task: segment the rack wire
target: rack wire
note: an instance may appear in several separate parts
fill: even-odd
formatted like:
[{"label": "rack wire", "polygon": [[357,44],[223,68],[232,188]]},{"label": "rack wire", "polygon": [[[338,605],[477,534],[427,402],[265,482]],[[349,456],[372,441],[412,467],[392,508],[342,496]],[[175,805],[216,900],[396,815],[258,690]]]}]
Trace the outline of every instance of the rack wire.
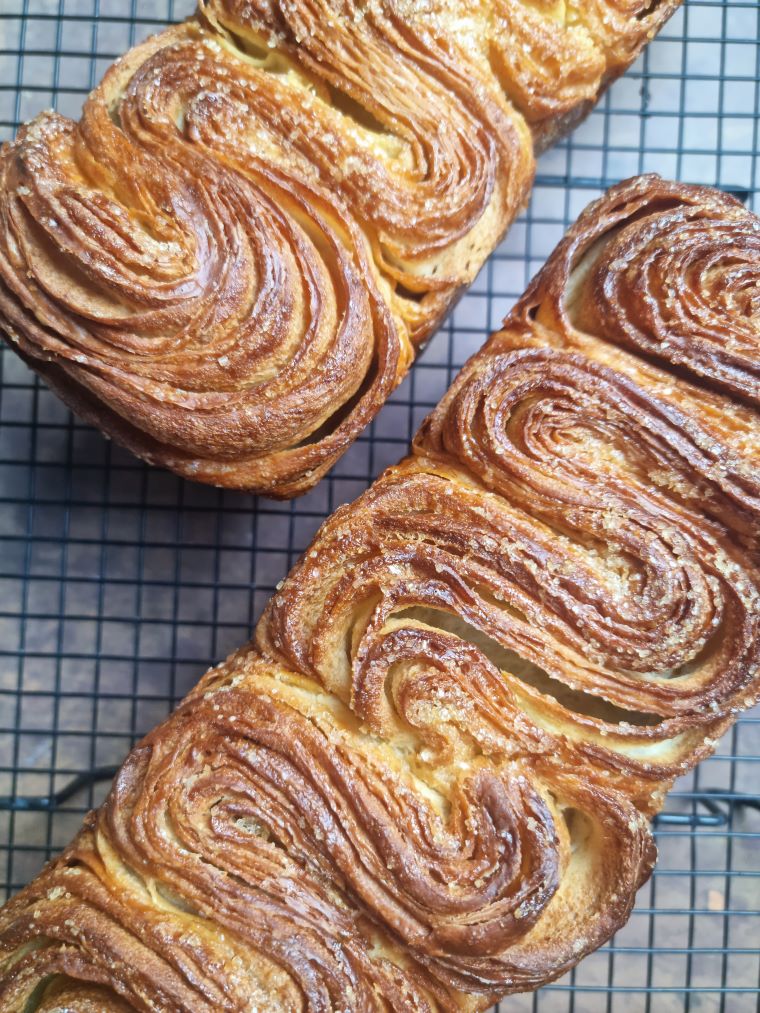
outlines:
[{"label": "rack wire", "polygon": [[[15,892],[76,832],[84,813],[104,797],[112,771],[141,734],[160,720],[208,667],[247,639],[261,608],[327,514],[364,490],[379,470],[401,457],[420,420],[441,396],[459,366],[498,323],[583,206],[612,182],[641,170],[724,187],[759,211],[760,15],[757,0],[689,0],[628,74],[615,84],[586,122],[568,139],[541,159],[532,203],[382,413],[316,490],[289,505],[194,485],[146,466],[77,421],[7,348],[0,353],[0,891]],[[613,941],[553,986],[503,1003],[502,1010],[553,1013],[720,1011],[743,1013],[760,1009],[760,710],[744,716],[699,770],[679,781],[656,828],[660,853],[658,869],[641,891],[631,920]],[[49,105],[73,117],[112,59],[153,31],[190,13],[191,0],[0,0],[0,139],[12,137],[19,123]]]}]

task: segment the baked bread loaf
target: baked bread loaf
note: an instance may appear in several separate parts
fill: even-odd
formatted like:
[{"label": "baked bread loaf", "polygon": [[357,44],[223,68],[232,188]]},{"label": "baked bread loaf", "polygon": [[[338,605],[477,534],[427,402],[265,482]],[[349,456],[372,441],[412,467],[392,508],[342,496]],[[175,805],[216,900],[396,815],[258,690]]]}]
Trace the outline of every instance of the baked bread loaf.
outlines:
[{"label": "baked bread loaf", "polygon": [[26,125],[0,155],[0,331],[74,411],[146,460],[200,481],[284,497],[310,489],[375,415],[458,294],[468,285],[528,196],[534,153],[584,115],[604,87],[627,66],[676,6],[679,0],[602,0],[466,2],[462,0],[373,0],[365,2],[203,0],[198,16],[139,45],[114,65],[87,100],[79,123],[49,112]]},{"label": "baked bread loaf", "polygon": [[[0,912],[0,1007],[3,1011],[121,1009],[149,1011],[481,1011],[506,993],[535,988],[565,972],[624,923],[656,857],[649,825],[673,779],[712,751],[717,738],[759,694],[760,417],[747,399],[726,395],[722,366],[732,354],[732,383],[750,391],[759,345],[757,219],[729,196],[649,176],[619,185],[585,212],[497,334],[467,366],[418,434],[413,454],[327,521],[264,613],[253,642],[210,671],[174,714],[133,749],[104,804],[69,848]],[[643,355],[631,334],[647,334],[641,306],[659,323],[659,360]],[[662,259],[659,237],[686,229],[690,252]],[[682,320],[693,316],[694,354]]]}]

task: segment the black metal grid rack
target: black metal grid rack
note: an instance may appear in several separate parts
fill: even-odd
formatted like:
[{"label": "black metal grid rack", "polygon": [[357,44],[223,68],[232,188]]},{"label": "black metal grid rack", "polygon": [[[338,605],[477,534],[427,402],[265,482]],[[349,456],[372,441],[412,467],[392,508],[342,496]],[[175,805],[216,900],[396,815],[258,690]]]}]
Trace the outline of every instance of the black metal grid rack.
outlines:
[{"label": "black metal grid rack", "polygon": [[[8,349],[0,354],[0,889],[16,890],[74,834],[84,812],[104,796],[110,772],[139,735],[160,720],[207,667],[246,639],[263,604],[328,512],[363,491],[379,470],[401,456],[416,426],[444,391],[457,368],[501,318],[580,209],[610,183],[635,172],[652,170],[681,179],[721,185],[760,211],[760,8],[757,0],[689,0],[660,36],[571,138],[542,158],[532,203],[381,415],[318,488],[293,504],[278,504],[186,483],[137,461],[76,420]],[[673,1013],[684,1010],[742,1012],[760,1009],[760,765],[760,716],[746,714],[698,771],[678,783],[657,826],[660,863],[625,930],[555,986],[501,1004],[504,1011]],[[19,123],[48,105],[75,116],[82,100],[113,58],[144,36],[189,12],[192,0],[0,0],[0,138],[11,137]]]}]

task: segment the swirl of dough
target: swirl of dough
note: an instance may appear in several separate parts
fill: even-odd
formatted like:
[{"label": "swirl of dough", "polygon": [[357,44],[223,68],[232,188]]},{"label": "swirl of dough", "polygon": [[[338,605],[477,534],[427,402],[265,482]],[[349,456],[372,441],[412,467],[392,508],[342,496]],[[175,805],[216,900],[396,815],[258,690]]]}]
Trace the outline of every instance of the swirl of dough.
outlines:
[{"label": "swirl of dough", "polygon": [[757,218],[729,194],[645,176],[622,183],[584,211],[552,257],[552,264],[530,289],[530,301],[548,299],[555,314],[577,329],[646,356],[710,388],[741,398],[756,408],[760,403],[760,230]]},{"label": "swirl of dough", "polygon": [[0,999],[5,1010],[38,1010],[35,999],[45,1008],[49,990],[41,990],[40,983],[49,982],[50,999],[78,982],[93,982],[112,1004],[95,1008],[120,1010],[120,996],[129,1010],[194,1010],[204,1013],[245,1008],[249,995],[268,1013],[278,1008],[276,998],[296,998],[287,978],[262,957],[249,964],[244,947],[213,932],[213,923],[206,922],[154,880],[144,885],[135,874],[112,859],[107,843],[94,829],[92,819],[57,862],[46,869],[30,889],[12,900],[0,914],[0,963],[4,964],[0,985]]},{"label": "swirl of dough", "polygon": [[587,313],[580,314],[579,323],[586,329],[686,369],[720,388],[760,404],[760,227],[743,207],[729,208],[716,202],[717,207],[679,208],[627,224],[606,245],[586,283],[594,289]]},{"label": "swirl of dough", "polygon": [[549,0],[479,0],[475,3],[458,0],[395,0],[394,7],[410,22],[433,29],[443,27],[463,63],[477,65],[484,77],[493,77],[531,128],[536,149],[542,151],[584,118],[603,91],[630,64],[648,39],[652,37],[679,6],[678,0]]},{"label": "swirl of dough", "polygon": [[102,1013],[106,1010],[110,1013],[130,1013],[134,1008],[119,998],[111,989],[95,985],[94,986],[63,978],[54,978],[45,989],[37,1004],[35,1013]]},{"label": "swirl of dough", "polygon": [[[368,741],[346,709],[323,707],[319,687],[243,655],[220,669],[175,715],[132,752],[98,818],[29,896],[6,909],[0,940],[17,956],[4,984],[6,998],[22,996],[34,970],[105,984],[117,966],[120,995],[139,1009],[242,1009],[244,995],[267,996],[260,1008],[395,1010],[443,1010],[458,1007],[459,990],[487,997],[557,975],[610,933],[652,861],[648,828],[621,794],[587,787],[548,760],[537,776],[517,760],[499,765],[476,761],[453,778],[444,795],[417,778],[395,755],[392,745]],[[43,945],[23,951],[30,934],[52,928]],[[584,839],[583,859],[575,848]]]},{"label": "swirl of dough", "polygon": [[[426,1013],[442,1008],[446,990],[420,965],[411,975],[393,963],[394,947],[348,898],[335,869],[324,870],[326,843],[341,851],[348,864],[360,845],[344,833],[333,837],[341,812],[333,812],[331,776],[349,769],[338,759],[314,779],[313,790],[302,795],[299,783],[309,744],[330,745],[318,732],[304,742],[299,756],[292,757],[276,730],[295,732],[290,708],[256,704],[249,719],[265,723],[254,733],[238,708],[249,701],[237,695],[221,694],[234,710],[201,701],[197,708],[208,734],[198,736],[187,708],[130,756],[97,823],[81,836],[24,905],[21,898],[4,910],[0,933],[0,951],[12,952],[12,965],[4,972],[0,994],[4,1009],[25,1008],[33,976],[59,975],[104,983],[116,977],[119,992],[139,1010],[274,1010],[305,1008],[322,1013],[341,1008],[383,1010],[407,1008]],[[312,827],[295,815],[300,800],[311,802]],[[45,946],[26,950],[26,939],[44,931]],[[368,876],[385,867],[380,857]],[[183,780],[174,779],[175,764],[182,770]],[[219,734],[228,742],[219,754]],[[307,730],[308,721],[301,718],[299,732]],[[209,766],[210,749],[217,755]]]},{"label": "swirl of dough", "polygon": [[568,25],[583,25],[596,44],[604,53],[609,70],[618,73],[634,59],[643,44],[654,35],[680,5],[672,0],[569,0],[565,2],[554,0],[538,0],[538,5],[551,4],[565,9],[564,17]]},{"label": "swirl of dough", "polygon": [[581,104],[592,101],[598,93],[606,67],[605,54],[595,43],[583,23],[567,24],[559,5],[552,3],[525,4],[520,0],[497,0],[492,6],[492,20],[499,28],[490,35],[490,61],[499,81],[511,100],[532,125],[550,117],[565,115]]},{"label": "swirl of dough", "polygon": [[[256,115],[266,117],[266,129],[278,132],[315,168],[322,183],[341,194],[370,237],[379,268],[413,298],[400,306],[418,340],[430,334],[455,292],[473,280],[485,253],[497,243],[525,197],[525,184],[532,174],[531,147],[523,120],[504,103],[494,85],[473,63],[453,56],[451,34],[386,0],[360,10],[351,2],[274,3],[207,0],[203,7],[211,21],[235,34],[241,46],[266,51],[269,42],[314,82],[315,95],[307,98],[308,116],[288,114],[277,103],[269,113],[257,106]],[[320,129],[310,129],[312,117]]]},{"label": "swirl of dough", "polygon": [[[456,383],[419,435],[418,444],[430,433],[430,445],[467,461],[488,484],[510,492],[525,507],[534,505],[533,495],[539,494],[539,509],[550,514],[559,500],[572,510],[566,517],[571,524],[585,524],[581,517],[588,513],[585,490],[589,483],[612,483],[597,505],[619,510],[635,510],[635,502],[623,507],[624,500],[635,500],[652,486],[690,511],[704,510],[735,532],[757,532],[760,483],[750,475],[742,455],[716,439],[695,418],[628,377],[593,359],[594,344],[587,342],[583,354],[541,347],[534,337],[506,330],[491,340],[494,354]],[[633,497],[630,493],[630,481],[636,486]],[[547,496],[539,486],[551,487]],[[572,477],[572,486],[562,485]]]},{"label": "swirl of dough", "polygon": [[146,55],[138,50],[112,72],[89,101],[79,128],[53,116],[26,130],[3,160],[5,240],[0,251],[0,301],[22,354],[35,361],[75,403],[82,403],[140,452],[193,478],[291,495],[313,483],[357,435],[397,382],[409,351],[371,279],[369,259],[359,232],[344,213],[306,183],[279,177],[269,187],[183,145],[156,144],[149,151],[144,131],[137,140],[112,122],[122,79]]},{"label": "swirl of dough", "polygon": [[485,41],[490,67],[511,101],[532,126],[537,145],[541,150],[587,113],[600,93],[628,66],[646,40],[672,15],[678,4],[670,0],[651,3],[646,0],[494,0],[483,5],[489,26]]},{"label": "swirl of dough", "polygon": [[[418,438],[420,447],[461,463],[483,482],[600,556],[596,567],[611,574],[614,581],[597,631],[588,630],[589,643],[604,643],[605,661],[658,682],[645,690],[679,710],[709,707],[713,712],[726,714],[754,677],[758,659],[758,574],[716,525],[713,529],[694,511],[705,505],[704,492],[716,475],[724,488],[715,494],[716,511],[732,480],[678,428],[678,417],[641,389],[582,356],[545,348],[519,348],[483,358],[478,367],[465,372]],[[657,468],[662,487],[652,489],[651,473]],[[635,702],[637,678],[629,683]]]},{"label": "swirl of dough", "polygon": [[[737,566],[738,592],[686,554],[686,538],[636,541],[642,573],[620,580],[621,552],[604,557],[491,496],[486,497],[447,470],[402,467],[382,480],[351,510],[340,510],[267,608],[256,635],[262,653],[316,679],[347,702],[379,735],[394,727],[419,728],[416,756],[460,762],[476,751],[509,755],[517,739],[521,751],[540,754],[565,748],[593,759],[607,778],[622,778],[648,809],[653,807],[652,782],[670,778],[705,755],[705,736],[716,736],[751,681],[756,659],[754,589]],[[700,636],[705,643],[701,653],[694,643]]]}]

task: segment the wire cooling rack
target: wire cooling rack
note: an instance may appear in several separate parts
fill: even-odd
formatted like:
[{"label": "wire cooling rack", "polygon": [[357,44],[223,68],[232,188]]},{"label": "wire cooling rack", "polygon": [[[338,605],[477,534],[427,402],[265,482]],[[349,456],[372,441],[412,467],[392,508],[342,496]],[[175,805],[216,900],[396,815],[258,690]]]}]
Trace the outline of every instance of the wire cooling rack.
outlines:
[{"label": "wire cooling rack", "polygon": [[[102,800],[112,770],[139,736],[162,718],[205,669],[247,639],[260,609],[328,513],[364,490],[377,472],[403,455],[411,435],[467,356],[483,343],[583,206],[615,180],[642,171],[723,186],[759,210],[760,11],[756,0],[690,0],[572,137],[542,158],[532,203],[380,416],[316,490],[292,504],[283,504],[194,485],[142,464],[75,419],[8,349],[0,355],[0,888],[14,892],[73,836],[85,811]],[[698,771],[679,781],[657,826],[660,861],[651,881],[641,890],[632,919],[616,939],[555,985],[502,1003],[502,1010],[553,1013],[716,1011],[743,1013],[760,1008],[760,716],[745,715]],[[0,138],[10,138],[21,121],[50,105],[73,117],[112,59],[156,29],[189,13],[191,0],[0,0]]]}]

